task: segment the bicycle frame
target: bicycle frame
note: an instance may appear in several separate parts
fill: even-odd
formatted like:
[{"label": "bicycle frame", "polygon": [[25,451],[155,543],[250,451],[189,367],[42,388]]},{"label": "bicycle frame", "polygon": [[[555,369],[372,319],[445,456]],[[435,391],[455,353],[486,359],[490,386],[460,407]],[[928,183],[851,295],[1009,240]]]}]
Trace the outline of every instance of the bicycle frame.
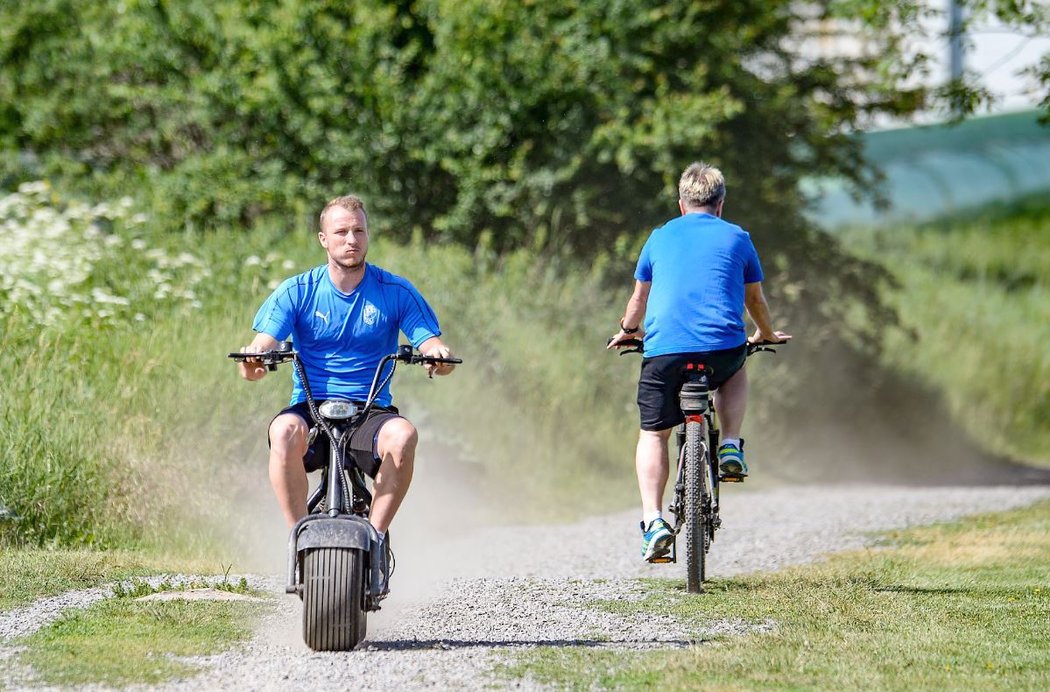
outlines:
[{"label": "bicycle frame", "polygon": [[[672,503],[668,509],[675,516],[674,533],[679,534],[687,518],[684,499],[686,488],[686,434],[688,423],[701,425],[704,448],[701,458],[705,460],[706,483],[702,484],[701,511],[706,517],[704,524],[706,532],[705,551],[714,537],[714,531],[721,525],[718,517],[719,503],[719,484],[720,478],[715,457],[712,451],[717,449],[719,434],[716,411],[710,400],[712,392],[709,388],[707,375],[702,364],[689,362],[686,366],[687,377],[680,394],[680,402],[685,420],[676,427],[675,435],[678,451],[678,458]],[[677,562],[677,540],[672,546],[670,556],[659,558],[653,562]]]}]

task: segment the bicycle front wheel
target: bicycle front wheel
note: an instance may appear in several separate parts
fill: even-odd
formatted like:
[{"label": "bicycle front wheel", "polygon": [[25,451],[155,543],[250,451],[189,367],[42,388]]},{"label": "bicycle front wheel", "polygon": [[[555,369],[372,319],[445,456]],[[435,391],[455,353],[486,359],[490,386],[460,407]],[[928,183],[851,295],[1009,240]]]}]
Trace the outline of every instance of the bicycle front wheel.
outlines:
[{"label": "bicycle front wheel", "polygon": [[305,552],[302,564],[303,586],[303,636],[307,645],[315,651],[350,651],[366,636],[366,612],[364,608],[365,566],[365,553],[357,549],[334,547],[312,549]]},{"label": "bicycle front wheel", "polygon": [[691,593],[702,593],[705,576],[705,565],[709,536],[706,511],[710,496],[709,482],[707,475],[708,456],[709,452],[706,441],[705,426],[703,422],[688,420],[686,424],[686,437],[683,451],[684,473],[684,520],[682,528],[685,546],[685,557],[687,577],[687,591]]}]

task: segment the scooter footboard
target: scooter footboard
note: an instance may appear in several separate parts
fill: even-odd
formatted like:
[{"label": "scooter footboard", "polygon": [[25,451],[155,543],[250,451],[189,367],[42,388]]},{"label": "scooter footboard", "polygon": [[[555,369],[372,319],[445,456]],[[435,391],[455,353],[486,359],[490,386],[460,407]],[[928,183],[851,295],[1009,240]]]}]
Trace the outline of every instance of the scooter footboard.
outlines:
[{"label": "scooter footboard", "polygon": [[369,555],[378,540],[375,530],[367,520],[354,516],[334,517],[316,514],[302,518],[292,529],[289,540],[288,578],[286,585],[286,593],[298,593],[302,590],[296,572],[300,554],[306,550],[318,548],[343,548],[358,549]]}]

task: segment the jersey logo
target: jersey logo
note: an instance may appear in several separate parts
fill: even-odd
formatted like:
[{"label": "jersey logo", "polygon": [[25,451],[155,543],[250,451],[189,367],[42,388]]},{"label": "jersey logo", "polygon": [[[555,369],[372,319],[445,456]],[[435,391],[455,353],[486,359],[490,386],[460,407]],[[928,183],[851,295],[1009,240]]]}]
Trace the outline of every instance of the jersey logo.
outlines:
[{"label": "jersey logo", "polygon": [[330,311],[327,313],[322,313],[319,311],[315,311],[315,316],[321,318],[325,323],[327,325],[329,321],[329,317]]},{"label": "jersey logo", "polygon": [[370,326],[374,324],[378,316],[379,312],[375,305],[369,303],[365,305],[363,312],[363,319],[366,324]]}]

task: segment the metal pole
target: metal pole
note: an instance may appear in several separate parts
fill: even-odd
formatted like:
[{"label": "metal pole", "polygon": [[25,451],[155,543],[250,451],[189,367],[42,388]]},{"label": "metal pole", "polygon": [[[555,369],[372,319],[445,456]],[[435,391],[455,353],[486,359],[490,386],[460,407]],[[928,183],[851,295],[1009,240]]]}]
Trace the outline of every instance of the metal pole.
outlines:
[{"label": "metal pole", "polygon": [[958,0],[949,0],[949,67],[951,80],[957,81],[962,79],[964,68],[964,50],[962,38],[964,33],[963,8]]}]

